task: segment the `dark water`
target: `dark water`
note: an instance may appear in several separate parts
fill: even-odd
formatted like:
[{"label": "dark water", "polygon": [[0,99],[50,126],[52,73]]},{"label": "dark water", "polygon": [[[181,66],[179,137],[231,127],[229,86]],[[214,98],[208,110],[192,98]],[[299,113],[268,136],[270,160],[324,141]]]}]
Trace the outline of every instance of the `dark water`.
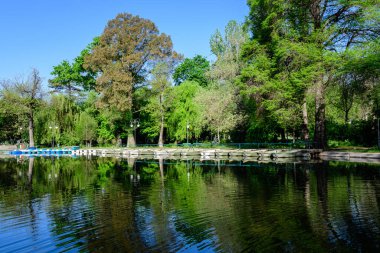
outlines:
[{"label": "dark water", "polygon": [[380,166],[331,162],[327,163],[297,164],[256,163],[242,164],[227,162],[171,161],[137,160],[121,160],[102,158],[92,160],[65,158],[26,158],[22,159],[0,159],[0,252],[199,252],[252,252],[380,252]]}]

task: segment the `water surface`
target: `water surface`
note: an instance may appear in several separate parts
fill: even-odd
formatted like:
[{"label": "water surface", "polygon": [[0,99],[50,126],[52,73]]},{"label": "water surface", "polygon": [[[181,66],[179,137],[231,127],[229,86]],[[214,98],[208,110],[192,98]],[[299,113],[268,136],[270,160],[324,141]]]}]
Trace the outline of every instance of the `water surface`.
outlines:
[{"label": "water surface", "polygon": [[329,162],[318,162],[305,164],[291,163],[243,163],[223,161],[146,160],[99,158],[88,160],[84,158],[25,158],[0,160],[0,252],[199,252],[248,252],[252,251],[267,252],[358,252],[374,252],[380,250],[380,165]]}]

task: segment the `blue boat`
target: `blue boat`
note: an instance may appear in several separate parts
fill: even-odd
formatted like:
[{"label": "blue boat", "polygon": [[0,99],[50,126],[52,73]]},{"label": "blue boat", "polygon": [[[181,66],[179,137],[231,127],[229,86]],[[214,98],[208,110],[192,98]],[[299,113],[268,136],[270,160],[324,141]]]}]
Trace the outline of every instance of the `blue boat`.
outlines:
[{"label": "blue boat", "polygon": [[[48,156],[50,155],[55,156],[59,155],[60,156],[64,154],[71,155],[73,150],[77,150],[75,149],[66,149],[67,148],[61,149],[38,149],[33,147],[33,148],[24,149],[14,150],[9,152],[9,154],[14,155],[38,155]],[[76,147],[74,148],[78,148],[80,147]]]},{"label": "blue boat", "polygon": [[15,155],[21,155],[24,153],[22,151],[18,150],[17,150],[10,151],[10,154]]}]

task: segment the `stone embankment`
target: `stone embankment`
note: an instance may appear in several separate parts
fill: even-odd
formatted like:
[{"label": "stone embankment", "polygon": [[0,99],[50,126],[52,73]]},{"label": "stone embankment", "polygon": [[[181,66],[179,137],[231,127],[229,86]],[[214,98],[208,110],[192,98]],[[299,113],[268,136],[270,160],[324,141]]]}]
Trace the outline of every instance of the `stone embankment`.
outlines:
[{"label": "stone embankment", "polygon": [[355,162],[376,163],[380,163],[380,153],[373,153],[353,152],[346,152],[328,151],[324,151],[319,154],[320,159],[328,161],[342,161]]},{"label": "stone embankment", "polygon": [[14,150],[18,147],[15,145],[0,145],[0,151],[9,151]]},{"label": "stone embankment", "polygon": [[[115,157],[124,158],[157,159],[185,159],[208,160],[221,160],[250,161],[272,161],[272,160],[289,162],[300,161],[336,161],[361,162],[368,163],[380,163],[380,153],[369,153],[328,151],[324,151],[320,149],[222,149],[188,148],[122,148],[118,149],[110,148],[99,148],[95,149],[66,149],[60,150],[56,149],[28,150],[32,156],[45,156],[49,154],[58,156],[62,155],[89,156]],[[0,145],[0,153],[9,155],[9,151],[15,149],[15,146],[9,145]]]},{"label": "stone embankment", "polygon": [[300,158],[303,160],[308,160],[319,157],[318,156],[323,150],[315,149],[296,149],[292,150],[284,149],[271,150],[267,149],[190,149],[192,148],[184,149],[172,149],[168,148],[162,149],[142,149],[135,148],[131,149],[84,149],[71,151],[73,155],[84,156],[108,156],[130,158],[151,158],[155,159],[159,158],[168,159],[189,158],[200,159],[217,159],[240,160],[276,159],[279,158]]}]

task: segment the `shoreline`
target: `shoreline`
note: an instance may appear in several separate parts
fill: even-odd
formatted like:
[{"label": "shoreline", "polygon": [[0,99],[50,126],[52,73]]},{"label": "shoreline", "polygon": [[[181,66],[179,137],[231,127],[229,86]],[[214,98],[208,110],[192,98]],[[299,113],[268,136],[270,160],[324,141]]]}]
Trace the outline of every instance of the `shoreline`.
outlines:
[{"label": "shoreline", "polygon": [[[354,152],[336,151],[332,150],[324,151],[320,149],[237,149],[217,148],[213,149],[209,148],[193,148],[189,147],[179,148],[140,147],[124,148],[119,148],[111,147],[109,148],[86,148],[71,151],[71,155],[78,156],[88,156],[111,157],[125,158],[160,159],[187,159],[210,160],[218,160],[253,161],[277,161],[281,160],[291,162],[291,160],[307,162],[312,160],[329,161],[358,162],[371,163],[380,163],[380,152]],[[5,150],[0,147],[0,153],[5,154],[11,150]]]}]

